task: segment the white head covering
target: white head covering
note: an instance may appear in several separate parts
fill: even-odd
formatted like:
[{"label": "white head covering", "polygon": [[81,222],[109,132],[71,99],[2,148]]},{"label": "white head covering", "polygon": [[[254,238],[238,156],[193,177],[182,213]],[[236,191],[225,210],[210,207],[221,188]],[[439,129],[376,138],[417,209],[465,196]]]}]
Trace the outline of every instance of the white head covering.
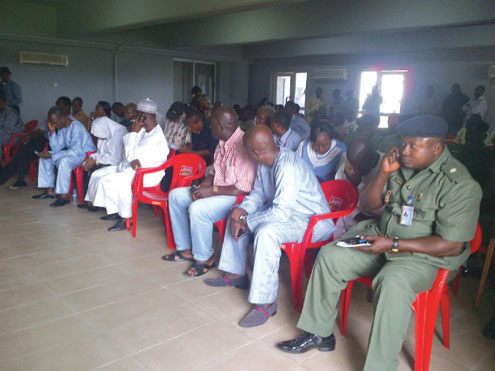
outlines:
[{"label": "white head covering", "polygon": [[142,99],[138,102],[137,107],[137,111],[143,112],[145,113],[156,114],[157,112],[157,105],[155,102],[148,98],[144,99]]},{"label": "white head covering", "polygon": [[117,165],[122,161],[123,149],[123,136],[127,133],[127,129],[122,125],[114,121],[107,117],[101,117],[94,120],[91,125],[91,134],[98,138],[97,145],[97,153],[90,156],[100,163],[108,165]]}]

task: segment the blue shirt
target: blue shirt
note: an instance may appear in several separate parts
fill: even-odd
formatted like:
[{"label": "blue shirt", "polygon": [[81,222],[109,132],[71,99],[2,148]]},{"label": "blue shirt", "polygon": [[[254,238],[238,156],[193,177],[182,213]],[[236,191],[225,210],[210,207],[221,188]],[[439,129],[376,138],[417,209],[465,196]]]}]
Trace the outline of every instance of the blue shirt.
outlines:
[{"label": "blue shirt", "polygon": [[296,153],[286,149],[281,149],[271,168],[266,165],[258,164],[255,182],[252,191],[247,195],[239,206],[248,213],[247,223],[250,230],[255,231],[258,226],[265,222],[284,222],[291,218],[299,219],[307,223],[312,215],[328,213],[330,210],[320,185],[314,174]]},{"label": "blue shirt", "polygon": [[306,121],[301,117],[294,115],[293,114],[292,119],[290,124],[290,128],[295,132],[303,139],[305,140],[309,138],[310,134],[310,128]]},{"label": "blue shirt", "polygon": [[281,148],[287,148],[293,151],[294,151],[298,148],[299,144],[302,140],[301,136],[300,136],[290,128],[280,137],[275,134],[273,137],[276,144]]},{"label": "blue shirt", "polygon": [[22,101],[22,97],[21,88],[18,84],[11,80],[2,83],[2,89],[5,95],[7,105],[14,106],[19,106]]},{"label": "blue shirt", "polygon": [[86,152],[91,152],[96,150],[92,137],[82,123],[78,121],[73,121],[71,125],[58,131],[57,133],[53,133],[49,136],[49,140],[51,149],[52,158],[55,162],[62,157],[67,156],[74,156],[80,158],[82,162],[86,156]]},{"label": "blue shirt", "polygon": [[297,152],[306,163],[307,163],[321,182],[334,179],[338,166],[342,156],[346,151],[346,146],[341,142],[334,139],[328,151],[323,154],[319,154],[314,150],[310,141],[306,140],[299,145]]}]

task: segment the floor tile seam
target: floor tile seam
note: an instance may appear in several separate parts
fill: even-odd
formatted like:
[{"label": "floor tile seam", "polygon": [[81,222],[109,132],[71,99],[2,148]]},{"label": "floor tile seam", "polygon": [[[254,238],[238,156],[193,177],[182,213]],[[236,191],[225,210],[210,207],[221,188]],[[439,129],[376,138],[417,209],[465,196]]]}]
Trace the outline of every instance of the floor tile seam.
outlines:
[{"label": "floor tile seam", "polygon": [[[18,258],[34,255],[41,254],[51,251],[58,251],[65,250],[71,248],[78,247],[76,246],[81,246],[81,243],[73,243],[75,244],[71,244],[64,246],[66,247],[56,247],[58,248],[49,247],[45,249],[40,250],[27,253],[9,257],[0,259],[0,260],[4,260]],[[2,250],[14,248],[17,246],[9,246],[5,247],[1,247],[1,251]]]},{"label": "floor tile seam", "polygon": [[475,370],[482,364],[484,360],[488,358],[493,354],[495,354],[495,351],[491,351],[493,352],[489,352],[483,357],[481,359],[476,365],[476,366],[471,369]]},{"label": "floor tile seam", "polygon": [[244,348],[256,342],[256,339],[251,339],[253,340],[245,344],[235,348],[225,353],[224,353],[217,357],[211,360],[201,364],[191,369],[192,370],[196,370],[206,366],[209,364],[211,364],[224,357],[228,356],[228,355]]},{"label": "floor tile seam", "polygon": [[90,308],[78,311],[77,314],[85,314],[90,311],[103,308],[103,307],[125,301],[132,297],[136,297],[142,295],[148,294],[154,291],[159,291],[160,289],[161,288],[157,288],[149,290],[136,294],[132,294],[123,298],[116,300]]},{"label": "floor tile seam", "polygon": [[[91,286],[86,287],[72,291],[65,292],[60,294],[54,292],[51,288],[47,286],[47,282],[51,281],[50,280],[41,282],[52,294],[53,292],[53,296],[59,298],[76,293],[86,290],[88,290],[104,286],[108,284],[114,283],[117,281],[122,280],[122,278],[117,278],[109,281],[105,281]],[[129,272],[130,275],[131,273],[131,277],[127,277],[129,278],[137,276],[139,276],[139,274],[135,274],[134,272]],[[151,281],[151,279],[144,277],[145,278]]]},{"label": "floor tile seam", "polygon": [[20,309],[23,307],[24,307],[52,299],[58,299],[60,298],[55,295],[53,295],[50,291],[51,296],[44,298],[39,299],[25,303],[17,305],[10,307],[0,309],[0,314],[2,314],[4,312],[16,309]]},{"label": "floor tile seam", "polygon": [[44,325],[55,322],[60,320],[65,319],[72,317],[74,317],[80,314],[80,312],[74,312],[66,315],[60,316],[56,318],[52,318],[52,319],[36,323],[22,328],[10,331],[6,333],[0,334],[0,338],[14,335],[20,332],[28,330]]}]

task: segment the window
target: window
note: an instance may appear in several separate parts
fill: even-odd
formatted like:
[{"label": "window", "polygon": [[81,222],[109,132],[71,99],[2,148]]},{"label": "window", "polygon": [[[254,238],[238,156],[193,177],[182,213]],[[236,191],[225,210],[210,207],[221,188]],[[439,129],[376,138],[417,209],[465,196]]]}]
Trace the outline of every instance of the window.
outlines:
[{"label": "window", "polygon": [[380,109],[380,127],[387,128],[388,115],[396,113],[399,114],[401,111],[401,106],[404,95],[407,70],[383,70],[381,71],[365,71],[361,72],[360,80],[359,97],[360,112],[362,113],[362,107],[368,95],[371,94],[372,89],[375,85],[379,86],[381,95],[383,100]]},{"label": "window", "polygon": [[178,60],[174,60],[174,101],[179,101],[188,103],[192,100],[191,91],[193,86],[197,85],[201,88],[204,95],[207,96],[211,103],[213,104],[216,98],[216,86],[215,82],[216,74],[216,64],[212,62],[208,62],[187,60]]},{"label": "window", "polygon": [[304,113],[305,108],[307,73],[305,72],[298,72],[296,73],[291,72],[287,73],[277,73],[275,76],[275,90],[274,94],[275,98],[275,104],[285,105],[287,101],[291,100],[300,106],[301,113]]}]

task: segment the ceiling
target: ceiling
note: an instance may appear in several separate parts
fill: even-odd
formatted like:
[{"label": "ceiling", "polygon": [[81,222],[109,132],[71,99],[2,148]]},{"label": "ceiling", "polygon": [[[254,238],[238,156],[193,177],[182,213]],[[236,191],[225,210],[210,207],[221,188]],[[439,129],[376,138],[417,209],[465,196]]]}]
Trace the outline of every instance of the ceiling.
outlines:
[{"label": "ceiling", "polygon": [[[24,3],[42,5],[56,9],[56,36],[65,38],[183,50],[226,48],[241,48],[245,58],[273,58],[280,55],[293,56],[324,54],[337,54],[352,49],[352,45],[369,46],[366,40],[379,41],[380,48],[387,49],[387,45],[407,49],[410,43],[417,48],[420,39],[427,43],[432,37],[440,47],[444,44],[450,48],[456,47],[456,38],[449,37],[451,29],[454,34],[471,35],[476,47],[483,46],[495,47],[495,37],[479,37],[479,27],[488,27],[491,33],[495,24],[495,1],[483,0],[437,0],[433,1],[415,0],[406,1],[383,0],[222,0],[108,0],[23,0]],[[462,48],[468,41],[465,36],[462,40]]]}]

